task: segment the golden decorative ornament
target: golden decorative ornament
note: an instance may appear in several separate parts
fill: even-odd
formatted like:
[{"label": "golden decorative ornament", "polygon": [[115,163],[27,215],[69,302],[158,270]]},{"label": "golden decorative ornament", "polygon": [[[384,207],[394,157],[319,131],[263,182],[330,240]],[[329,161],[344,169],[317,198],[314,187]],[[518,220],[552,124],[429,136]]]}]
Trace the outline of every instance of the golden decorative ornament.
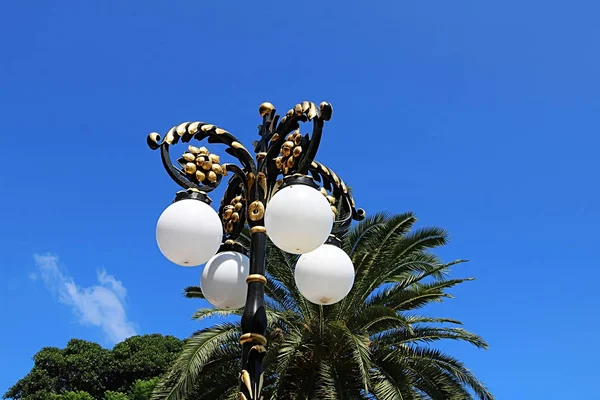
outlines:
[{"label": "golden decorative ornament", "polygon": [[246,150],[244,146],[240,143],[236,141],[235,141],[233,142],[232,142],[231,146],[237,149],[241,149]]},{"label": "golden decorative ornament", "polygon": [[209,152],[207,148],[206,147],[202,147],[200,148],[199,149],[199,154],[202,155],[208,156],[209,154]]},{"label": "golden decorative ornament", "polygon": [[321,117],[324,121],[329,121],[331,118],[333,110],[333,108],[330,103],[324,102],[323,101],[320,105]]},{"label": "golden decorative ornament", "polygon": [[231,221],[235,223],[239,221],[240,218],[239,213],[235,212],[234,212],[231,217]]},{"label": "golden decorative ornament", "polygon": [[233,203],[237,203],[241,201],[242,200],[242,196],[240,195],[236,196],[232,201]]},{"label": "golden decorative ornament", "polygon": [[196,156],[194,154],[190,153],[184,153],[183,155],[183,159],[188,162],[192,162],[196,160]]},{"label": "golden decorative ornament", "polygon": [[240,338],[240,344],[244,344],[250,342],[256,342],[264,346],[268,345],[267,344],[267,338],[262,335],[255,333],[244,333]]},{"label": "golden decorative ornament", "polygon": [[212,165],[212,172],[213,170],[216,174],[221,175],[222,173],[222,169],[220,165],[215,163],[215,164]]},{"label": "golden decorative ornament", "polygon": [[220,157],[218,155],[214,154],[209,154],[208,157],[209,160],[214,163],[219,163],[220,161]]},{"label": "golden decorative ornament", "polygon": [[216,128],[215,131],[216,134],[221,135],[229,132],[227,132],[227,131],[221,128]]},{"label": "golden decorative ornament", "polygon": [[276,133],[271,137],[271,142],[274,142],[278,140],[279,139],[279,135],[280,134]]},{"label": "golden decorative ornament", "polygon": [[241,392],[239,392],[238,399],[239,400],[248,400],[245,395]]},{"label": "golden decorative ornament", "polygon": [[298,134],[298,135],[294,137],[294,142],[298,147],[301,144],[302,140],[302,135]]},{"label": "golden decorative ornament", "polygon": [[289,170],[289,169],[286,164],[283,168],[283,172],[284,174],[288,174]]},{"label": "golden decorative ornament", "polygon": [[230,219],[230,222],[229,220],[226,226],[226,231],[230,232],[233,231],[233,223]]},{"label": "golden decorative ornament", "polygon": [[302,112],[304,112],[308,111],[308,110],[310,106],[310,102],[306,101],[303,101],[302,106]]},{"label": "golden decorative ornament", "polygon": [[172,144],[175,139],[175,127],[174,127],[170,129],[166,135],[164,141],[169,144]]},{"label": "golden decorative ornament", "polygon": [[335,184],[338,186],[340,185],[340,181],[337,175],[331,171],[331,175],[333,179]]},{"label": "golden decorative ornament", "polygon": [[265,152],[261,152],[257,153],[256,157],[257,161],[262,159],[266,157],[267,153]]},{"label": "golden decorative ornament", "polygon": [[250,274],[246,279],[246,283],[257,282],[259,282],[266,285],[267,281],[266,277],[260,274]]},{"label": "golden decorative ornament", "polygon": [[188,128],[188,132],[193,135],[193,134],[197,133],[199,126],[200,122],[194,122],[190,124]]},{"label": "golden decorative ornament", "polygon": [[196,164],[189,162],[191,163],[186,163],[183,169],[184,169],[185,173],[190,174],[195,174],[195,173],[197,169]]},{"label": "golden decorative ornament", "polygon": [[201,166],[204,170],[208,171],[212,169],[212,163],[209,161],[203,161],[202,163],[201,161]]},{"label": "golden decorative ornament", "polygon": [[[259,394],[261,393],[264,381],[264,376],[263,378],[264,373],[265,372],[261,373],[259,380],[258,390],[257,393]],[[263,400],[263,398],[261,395],[261,399],[258,400]],[[265,347],[264,352],[266,352],[266,348]]]},{"label": "golden decorative ornament", "polygon": [[176,131],[177,133],[180,137],[185,135],[187,132],[187,124],[190,122],[186,122],[177,126]]},{"label": "golden decorative ornament", "polygon": [[293,156],[291,156],[287,159],[287,163],[286,164],[288,168],[292,168],[294,164],[295,160]]},{"label": "golden decorative ornament", "polygon": [[198,170],[196,172],[196,178],[199,182],[203,182],[206,178],[205,174],[202,171]]},{"label": "golden decorative ornament", "polygon": [[281,157],[277,157],[275,160],[276,167],[279,169],[282,169],[283,165],[283,158]]},{"label": "golden decorative ornament", "polygon": [[311,166],[314,168],[318,168],[318,164],[317,163],[313,161],[312,163],[311,161]]},{"label": "golden decorative ornament", "polygon": [[322,187],[319,189],[321,193],[325,196],[328,196],[328,194],[325,188]]},{"label": "golden decorative ornament", "polygon": [[259,107],[259,113],[261,117],[263,117],[273,111],[275,107],[274,106],[272,103],[268,102],[263,102]]},{"label": "golden decorative ornament", "polygon": [[335,206],[331,206],[331,209],[335,216],[336,214],[337,216],[337,212],[338,212],[336,207]]},{"label": "golden decorative ornament", "polygon": [[310,103],[310,105],[309,109],[306,114],[309,120],[311,120],[317,116],[318,115],[318,111],[316,106],[314,103]]},{"label": "golden decorative ornament", "polygon": [[235,204],[234,208],[236,212],[238,212],[242,209],[243,205],[242,202],[239,202]]},{"label": "golden decorative ornament", "polygon": [[299,116],[303,114],[302,105],[300,104],[296,104],[294,108],[295,113]]},{"label": "golden decorative ornament", "polygon": [[251,382],[249,373],[245,370],[242,370],[242,372],[240,378],[241,380],[247,388],[251,398],[252,400],[252,393]]},{"label": "golden decorative ornament", "polygon": [[[247,180],[248,178],[248,187],[251,188],[252,188],[253,185],[255,180],[255,176],[253,172],[252,174],[251,171],[248,175]],[[225,165],[222,166],[225,167]]]},{"label": "golden decorative ornament", "polygon": [[287,111],[286,116],[287,117],[292,117],[290,116],[294,115],[294,111],[295,110],[291,109]]},{"label": "golden decorative ornament", "polygon": [[189,152],[190,152],[197,155],[198,154],[200,153],[200,149],[192,145],[189,145],[188,148]]},{"label": "golden decorative ornament", "polygon": [[153,141],[154,143],[158,144],[158,143],[160,140],[160,134],[156,132],[153,132],[149,134],[149,139]]},{"label": "golden decorative ornament", "polygon": [[330,204],[333,205],[337,202],[336,201],[335,197],[331,196],[327,196],[327,198]]},{"label": "golden decorative ornament", "polygon": [[221,165],[222,171],[223,176],[227,176],[227,173],[226,164],[222,164],[224,165]]},{"label": "golden decorative ornament", "polygon": [[291,153],[291,147],[283,145],[280,150],[280,154],[285,157],[288,157]]},{"label": "golden decorative ornament", "polygon": [[267,181],[266,176],[263,172],[259,172],[257,177],[258,183],[258,184],[265,194],[266,192],[267,194]]},{"label": "golden decorative ornament", "polygon": [[233,209],[227,207],[230,207],[228,206],[227,206],[224,211],[223,214],[223,219],[225,220],[229,220],[232,216],[233,213]]},{"label": "golden decorative ornament", "polygon": [[258,233],[266,233],[266,228],[263,226],[255,226],[251,228],[250,231],[251,234]]},{"label": "golden decorative ornament", "polygon": [[258,200],[251,203],[248,209],[248,216],[251,221],[257,221],[263,218],[264,214],[264,205]]},{"label": "golden decorative ornament", "polygon": [[201,130],[204,132],[207,132],[213,129],[214,127],[214,125],[208,124],[201,126]]},{"label": "golden decorative ornament", "polygon": [[216,182],[217,180],[217,176],[215,172],[213,171],[209,171],[207,175],[208,180],[212,183]]},{"label": "golden decorative ornament", "polygon": [[251,347],[250,351],[255,351],[259,353],[264,353],[266,352],[266,348],[264,346],[260,345],[255,345]]},{"label": "golden decorative ornament", "polygon": [[344,193],[347,193],[347,188],[344,182],[342,180],[340,184]]},{"label": "golden decorative ornament", "polygon": [[300,146],[295,146],[293,150],[293,156],[297,158],[298,157],[299,157],[302,152],[302,147]]}]

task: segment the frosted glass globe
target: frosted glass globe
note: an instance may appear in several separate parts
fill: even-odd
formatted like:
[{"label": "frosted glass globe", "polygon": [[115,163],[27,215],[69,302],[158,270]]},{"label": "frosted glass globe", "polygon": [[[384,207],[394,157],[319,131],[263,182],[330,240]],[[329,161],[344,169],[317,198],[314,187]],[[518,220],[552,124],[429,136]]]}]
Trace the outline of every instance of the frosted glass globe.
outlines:
[{"label": "frosted glass globe", "polygon": [[285,187],[277,192],[268,203],[265,214],[265,227],[270,238],[275,245],[286,252],[296,254],[304,254],[316,249],[326,241],[332,229],[334,218],[329,202],[319,191],[306,185],[296,184]]},{"label": "frosted glass globe", "polygon": [[159,247],[164,256],[172,262],[181,266],[191,267],[200,265],[210,259],[219,250],[223,234],[222,224],[216,212],[207,204],[201,201],[192,199],[186,199],[175,202],[165,209],[159,218],[156,229],[156,238]]},{"label": "frosted glass globe", "polygon": [[201,286],[202,292],[207,300],[216,308],[227,309],[239,309],[245,305],[247,289],[246,279],[249,274],[249,258],[241,253],[230,251],[225,251],[217,254],[208,261],[204,267],[201,278]]},{"label": "frosted glass globe", "polygon": [[341,249],[333,245],[325,244],[317,249],[300,257],[296,265],[295,272],[295,282],[301,294],[308,300],[313,303],[323,305],[330,305],[338,302],[344,298],[350,291],[354,282],[354,268],[350,257]]}]

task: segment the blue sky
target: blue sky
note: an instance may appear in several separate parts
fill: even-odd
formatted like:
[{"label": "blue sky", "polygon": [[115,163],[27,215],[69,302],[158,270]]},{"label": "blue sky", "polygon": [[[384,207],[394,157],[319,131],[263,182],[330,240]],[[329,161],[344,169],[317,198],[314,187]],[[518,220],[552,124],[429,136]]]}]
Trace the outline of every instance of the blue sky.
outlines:
[{"label": "blue sky", "polygon": [[456,298],[430,312],[456,318],[491,343],[489,352],[460,345],[445,346],[468,364],[501,400],[588,398],[595,388],[598,322],[594,317],[600,304],[595,284],[598,265],[594,244],[600,220],[598,173],[600,67],[598,5],[592,1],[414,2],[274,2],[117,1],[89,2],[63,0],[4,2],[0,7],[0,119],[3,130],[0,164],[0,275],[0,391],[4,391],[31,368],[31,356],[43,346],[64,346],[72,336],[97,341],[109,347],[126,335],[158,332],[184,337],[201,326],[189,319],[200,303],[181,298],[182,287],[199,282],[199,270],[176,267],[162,257],[154,240],[155,222],[177,189],[163,171],[158,154],[146,148],[146,135],[184,121],[201,120],[221,125],[249,144],[255,139],[259,103],[271,100],[282,112],[301,100],[332,102],[335,114],[326,129],[318,157],[352,185],[358,205],[369,211],[417,212],[421,225],[438,225],[450,231],[453,241],[442,253],[447,259],[468,258],[472,262],[456,267],[453,276],[474,276],[478,279],[454,290]]}]

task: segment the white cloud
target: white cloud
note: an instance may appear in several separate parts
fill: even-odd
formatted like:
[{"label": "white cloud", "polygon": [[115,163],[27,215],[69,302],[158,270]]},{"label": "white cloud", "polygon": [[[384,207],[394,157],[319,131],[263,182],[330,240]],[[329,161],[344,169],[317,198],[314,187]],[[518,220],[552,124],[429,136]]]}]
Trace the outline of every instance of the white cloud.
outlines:
[{"label": "white cloud", "polygon": [[126,290],[122,283],[102,270],[97,271],[98,284],[87,287],[81,287],[76,284],[73,278],[62,271],[59,266],[59,260],[56,255],[48,254],[43,255],[35,254],[34,259],[38,269],[37,277],[41,278],[47,288],[57,295],[60,302],[71,307],[73,311],[79,318],[81,324],[100,327],[111,342],[116,343],[136,334],[135,325],[128,319],[125,307]]}]

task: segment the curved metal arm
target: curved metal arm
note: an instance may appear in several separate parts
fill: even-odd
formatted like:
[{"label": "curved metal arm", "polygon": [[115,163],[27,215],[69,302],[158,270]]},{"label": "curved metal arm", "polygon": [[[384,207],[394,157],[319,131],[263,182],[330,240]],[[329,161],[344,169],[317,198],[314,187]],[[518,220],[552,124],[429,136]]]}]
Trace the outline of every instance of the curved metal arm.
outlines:
[{"label": "curved metal arm", "polygon": [[155,132],[151,133],[148,137],[147,143],[153,150],[161,148],[161,155],[166,169],[170,176],[181,186],[185,188],[193,187],[202,191],[210,191],[217,187],[219,183],[208,185],[198,185],[173,165],[169,152],[169,145],[177,144],[180,140],[185,143],[193,139],[200,141],[208,137],[208,143],[221,143],[228,146],[226,152],[239,160],[243,167],[245,173],[252,173],[256,174],[256,163],[251,155],[235,136],[225,130],[214,125],[202,122],[186,122],[171,128],[165,136],[164,140],[160,141],[160,135]]},{"label": "curved metal arm", "polygon": [[334,171],[317,161],[312,161],[309,171],[316,182],[322,182],[324,194],[327,195],[327,191],[332,193],[332,196],[327,196],[337,216],[332,230],[332,234],[339,238],[343,237],[347,232],[351,224],[352,220],[362,220],[365,216],[365,210],[355,208],[355,203],[351,194],[344,182]]},{"label": "curved metal arm", "polygon": [[[151,133],[148,137],[148,145],[153,149],[160,148],[162,163],[170,177],[179,185],[187,189],[191,188],[207,193],[217,188],[228,171],[235,175],[230,179],[219,209],[219,214],[223,223],[224,231],[224,241],[236,239],[246,223],[247,200],[249,193],[249,185],[248,178],[253,177],[256,172],[256,164],[250,154],[232,134],[214,125],[201,122],[186,122],[171,128],[161,142],[159,133]],[[208,152],[208,149],[190,146],[182,158],[178,159],[181,169],[176,167],[171,160],[170,145],[176,144],[180,141],[186,143],[194,139],[201,141],[207,138],[209,143],[221,143],[228,146],[226,152],[239,160],[243,168],[233,164],[225,164],[219,165],[220,158]],[[206,163],[208,168],[202,168]]]},{"label": "curved metal arm", "polygon": [[[315,158],[321,138],[324,122],[330,120],[332,113],[332,106],[326,102],[322,102],[318,108],[315,103],[306,101],[294,105],[278,123],[279,117],[275,114],[276,110],[270,103],[264,103],[269,105],[268,109],[264,110],[263,123],[259,128],[259,133],[262,137],[261,141],[255,146],[262,158],[259,162],[258,171],[267,177],[266,189],[267,195],[272,194],[279,175],[288,176],[295,174],[307,174],[311,163]],[[300,122],[313,121],[313,129],[311,135],[302,136],[300,132]]]}]

